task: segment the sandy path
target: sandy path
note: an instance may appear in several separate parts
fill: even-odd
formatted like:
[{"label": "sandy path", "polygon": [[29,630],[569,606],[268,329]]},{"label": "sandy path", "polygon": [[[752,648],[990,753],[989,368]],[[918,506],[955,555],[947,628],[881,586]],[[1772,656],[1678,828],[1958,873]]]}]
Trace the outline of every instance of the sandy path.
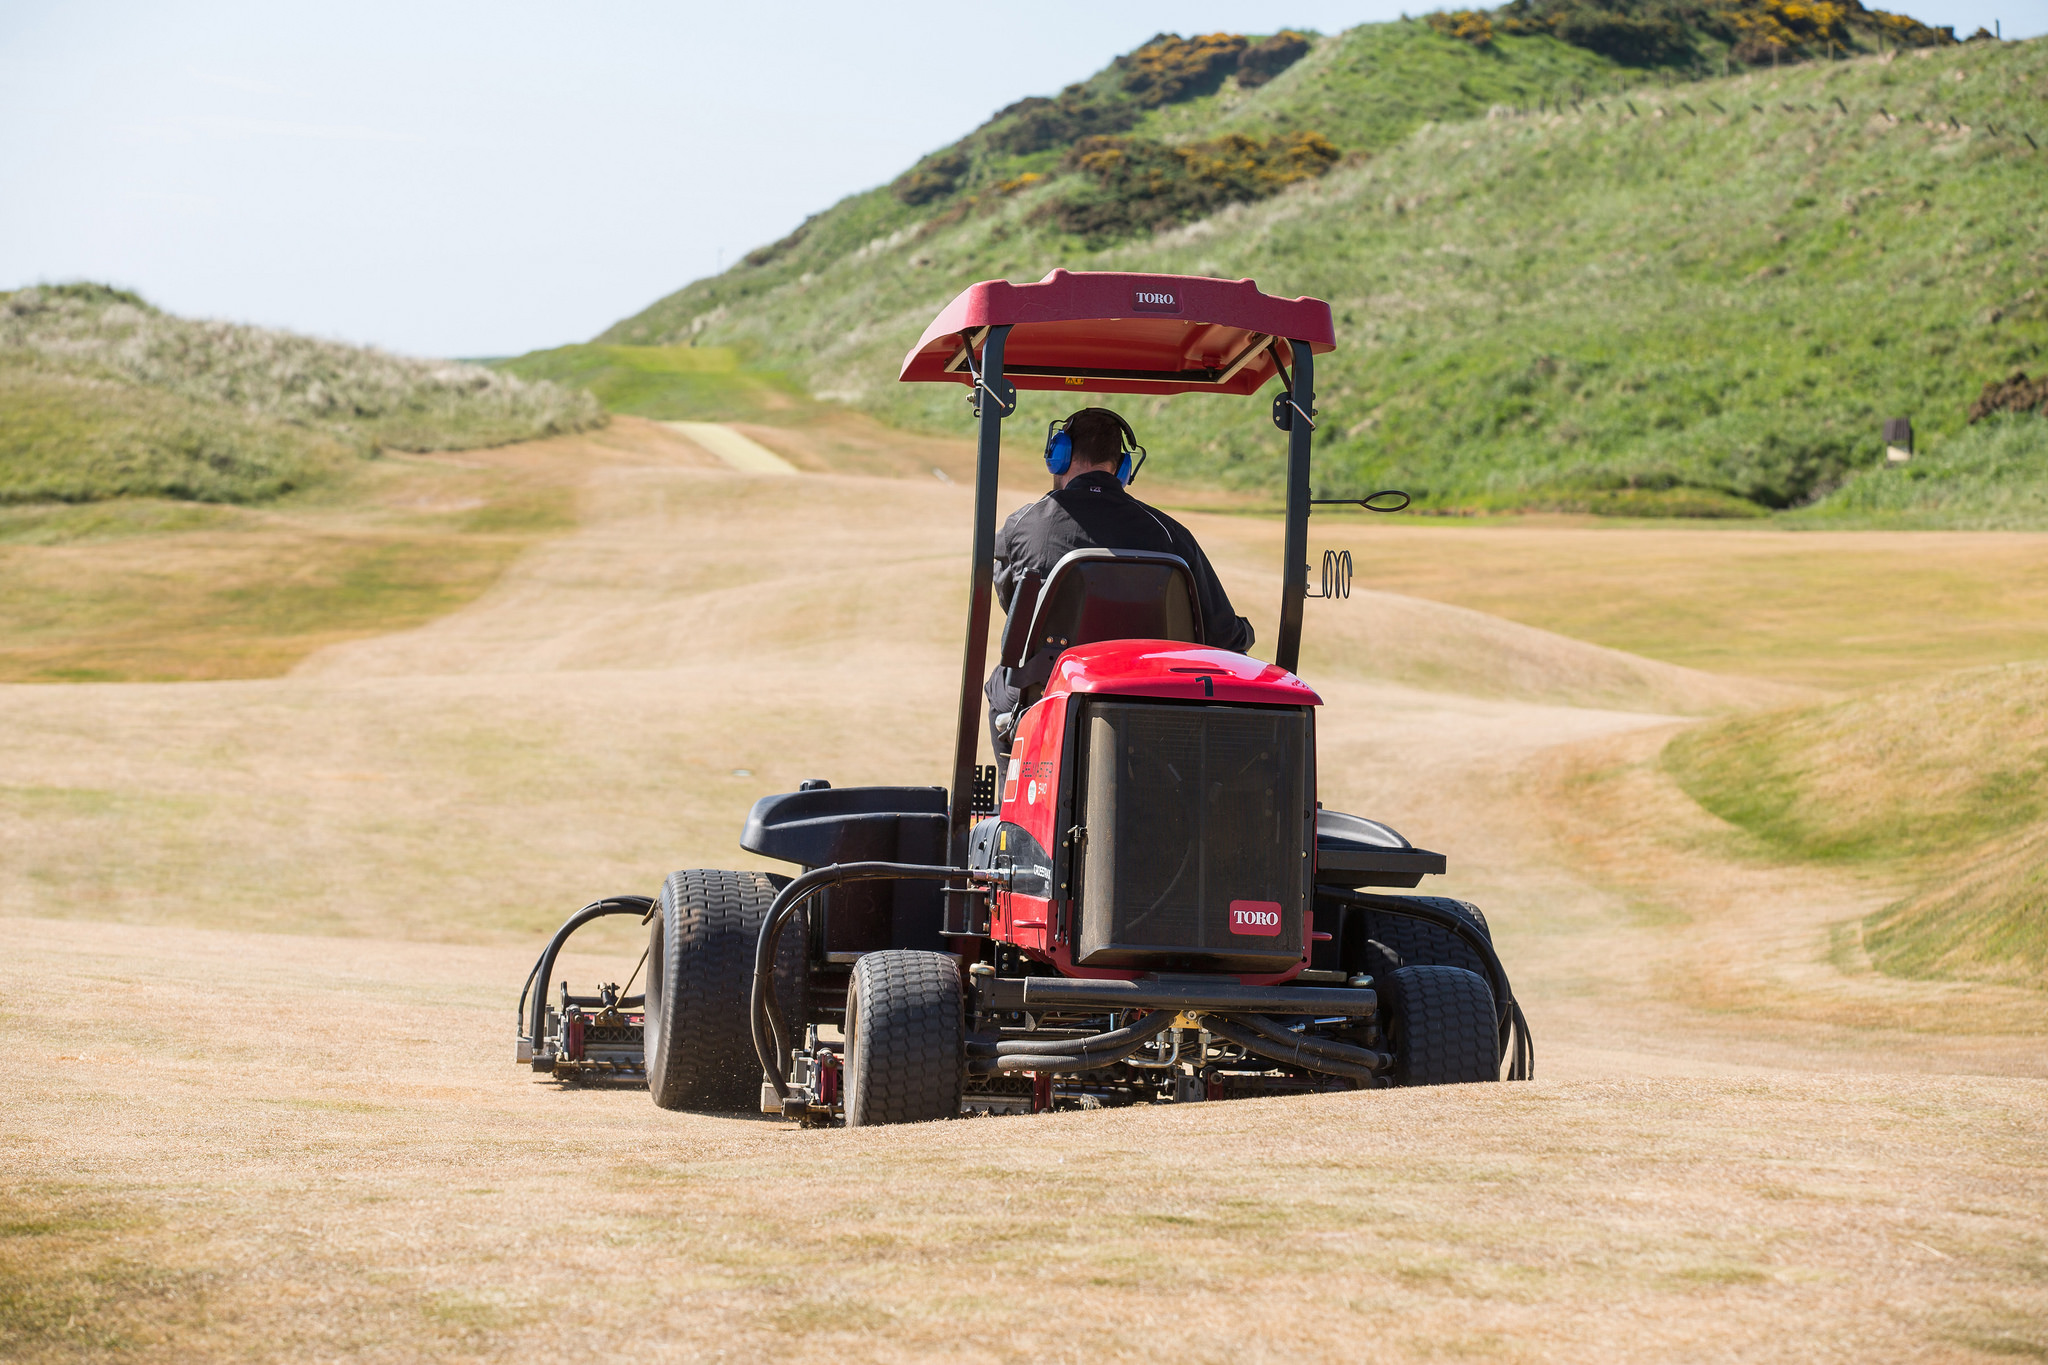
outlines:
[{"label": "sandy path", "polygon": [[[1649,761],[1672,716],[1793,695],[1647,661],[1451,608],[1380,594],[1311,608],[1311,671],[1329,701],[1320,729],[1326,801],[1385,818],[1453,859],[1440,890],[1484,903],[1539,1034],[1538,1084],[955,1124],[924,1131],[798,1133],[767,1122],[659,1114],[640,1092],[563,1092],[510,1065],[511,1001],[541,932],[590,894],[651,889],[672,866],[750,864],[731,845],[748,802],[813,774],[840,782],[944,780],[969,491],[931,479],[755,478],[645,454],[592,469],[580,532],[533,551],[473,606],[421,629],[329,649],[283,680],[0,690],[0,910],[15,948],[0,965],[0,1022],[21,1080],[0,1109],[0,1358],[502,1359],[577,1351],[655,1358],[1092,1358],[1931,1359],[2048,1351],[2040,1008],[2026,993],[1904,986],[1859,973],[1832,935],[1884,889],[1733,864]],[[1277,526],[1192,518],[1267,639]],[[623,931],[570,975],[623,975],[637,949]]]}]

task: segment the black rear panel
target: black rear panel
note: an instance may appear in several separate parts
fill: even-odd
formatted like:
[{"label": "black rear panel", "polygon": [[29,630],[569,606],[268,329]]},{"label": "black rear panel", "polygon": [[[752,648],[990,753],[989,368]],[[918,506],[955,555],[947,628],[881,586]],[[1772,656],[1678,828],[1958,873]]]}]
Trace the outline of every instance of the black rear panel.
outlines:
[{"label": "black rear panel", "polygon": [[1301,956],[1302,918],[1313,876],[1308,851],[1314,816],[1309,719],[1303,710],[1089,700],[1079,720],[1075,809],[1085,830],[1080,863],[1078,962],[1092,966],[1132,966],[1268,972],[1283,970]]}]

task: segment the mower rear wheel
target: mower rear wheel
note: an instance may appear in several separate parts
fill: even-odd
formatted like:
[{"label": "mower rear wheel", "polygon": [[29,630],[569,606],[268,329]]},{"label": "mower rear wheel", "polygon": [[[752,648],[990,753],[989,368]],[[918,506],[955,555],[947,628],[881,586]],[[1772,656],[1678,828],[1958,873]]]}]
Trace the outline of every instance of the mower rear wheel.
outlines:
[{"label": "mower rear wheel", "polygon": [[[1365,910],[1364,915],[1364,957],[1361,968],[1381,981],[1398,969],[1409,966],[1434,965],[1458,967],[1486,978],[1489,968],[1477,952],[1457,934],[1438,925],[1381,910]],[[1491,944],[1490,930],[1482,911],[1472,903],[1445,897],[1423,896],[1389,897],[1457,915],[1473,926],[1484,939]]]},{"label": "mower rear wheel", "polygon": [[[646,1068],[650,1092],[657,1106],[671,1110],[753,1111],[758,1107],[762,1069],[754,1050],[748,1010],[754,959],[761,925],[774,898],[789,879],[753,871],[685,870],[669,875],[651,917],[645,1001]],[[777,962],[777,991],[786,1021],[799,1017],[804,935],[800,924],[791,924],[782,933]]]},{"label": "mower rear wheel", "polygon": [[1398,968],[1381,985],[1389,1010],[1389,1033],[1395,1057],[1394,1078],[1400,1085],[1432,1085],[1498,1081],[1500,1072],[1499,1040],[1493,995],[1484,978],[1470,971],[1443,965],[1423,965]]},{"label": "mower rear wheel", "polygon": [[848,988],[845,1018],[845,1121],[848,1127],[931,1121],[956,1117],[960,1111],[965,1065],[964,1012],[959,959],[949,954],[904,949],[866,953],[855,965]]}]

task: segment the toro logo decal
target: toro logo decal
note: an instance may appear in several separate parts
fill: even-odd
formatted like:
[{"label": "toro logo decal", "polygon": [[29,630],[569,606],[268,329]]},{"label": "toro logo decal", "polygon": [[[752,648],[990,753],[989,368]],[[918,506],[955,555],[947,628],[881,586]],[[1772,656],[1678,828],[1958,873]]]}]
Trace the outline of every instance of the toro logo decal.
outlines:
[{"label": "toro logo decal", "polygon": [[1176,293],[1156,290],[1136,290],[1133,294],[1133,310],[1141,312],[1168,313],[1181,313],[1182,307]]},{"label": "toro logo decal", "polygon": [[1229,925],[1231,933],[1240,935],[1277,936],[1281,932],[1282,910],[1280,903],[1267,901],[1234,900],[1229,903]]}]

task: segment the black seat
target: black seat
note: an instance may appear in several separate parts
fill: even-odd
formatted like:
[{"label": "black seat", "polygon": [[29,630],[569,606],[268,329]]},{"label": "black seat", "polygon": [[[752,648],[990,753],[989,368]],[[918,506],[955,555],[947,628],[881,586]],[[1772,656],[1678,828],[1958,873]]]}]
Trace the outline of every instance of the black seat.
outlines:
[{"label": "black seat", "polygon": [[1014,731],[1015,717],[1037,700],[1061,652],[1076,645],[1128,639],[1161,639],[1203,644],[1203,625],[1194,576],[1185,560],[1169,553],[1090,548],[1073,550],[1061,558],[1044,579],[1028,573],[1019,583],[1003,636],[998,675],[1020,695],[1016,710],[994,718],[996,732],[1005,742]]}]

